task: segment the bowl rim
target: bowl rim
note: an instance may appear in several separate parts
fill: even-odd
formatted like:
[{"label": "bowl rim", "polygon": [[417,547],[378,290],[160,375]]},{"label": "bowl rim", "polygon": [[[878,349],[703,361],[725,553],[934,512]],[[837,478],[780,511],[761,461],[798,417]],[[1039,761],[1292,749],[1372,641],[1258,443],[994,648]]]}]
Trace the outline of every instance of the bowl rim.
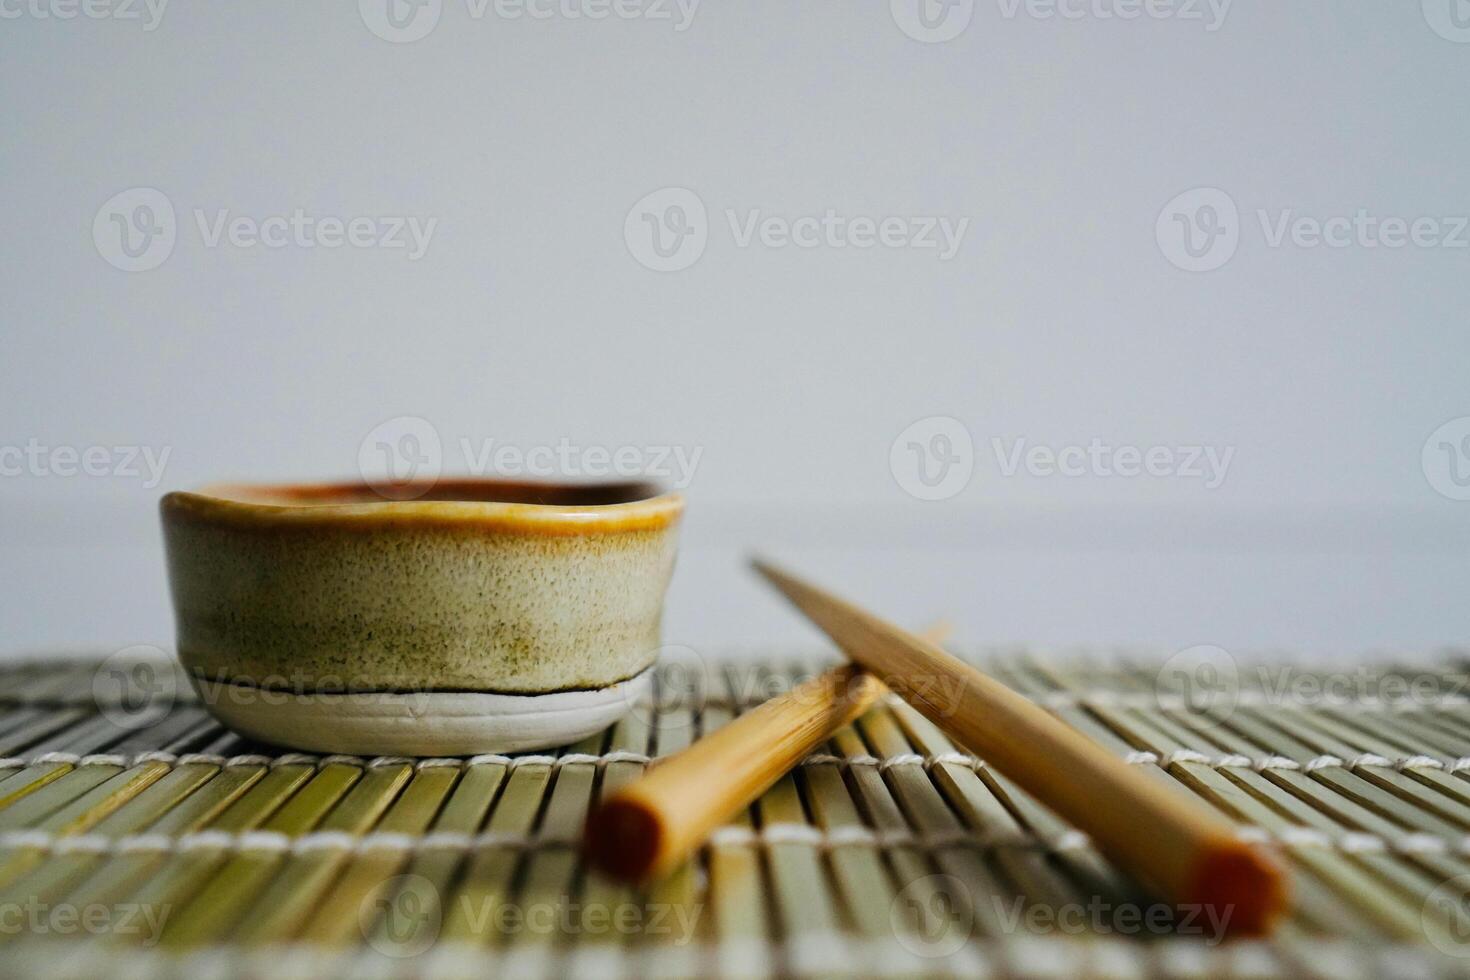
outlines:
[{"label": "bowl rim", "polygon": [[[239,482],[213,483],[192,491],[173,491],[162,496],[160,510],[164,523],[191,522],[245,529],[334,528],[372,530],[388,527],[414,528],[425,527],[517,533],[563,535],[659,530],[677,524],[684,508],[684,496],[651,481],[543,481],[474,477],[447,477],[422,486],[420,495],[430,492],[496,493],[518,496],[609,493],[636,497],[607,503],[553,503],[480,499],[398,499],[384,494],[365,481],[259,483]],[[333,494],[345,498],[343,502],[330,502]]]}]

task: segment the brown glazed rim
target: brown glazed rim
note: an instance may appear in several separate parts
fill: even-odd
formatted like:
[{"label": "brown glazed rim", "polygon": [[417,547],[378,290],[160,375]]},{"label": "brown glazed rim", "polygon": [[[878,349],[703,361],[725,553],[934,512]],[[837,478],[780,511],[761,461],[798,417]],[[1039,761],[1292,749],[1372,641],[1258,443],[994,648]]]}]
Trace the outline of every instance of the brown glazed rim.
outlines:
[{"label": "brown glazed rim", "polygon": [[394,500],[366,482],[275,484],[224,483],[164,495],[160,504],[164,521],[192,521],[244,529],[331,528],[370,530],[423,527],[529,534],[568,535],[658,530],[677,524],[685,504],[682,495],[650,482],[573,483],[502,480],[483,478],[447,478],[425,485],[389,488],[395,497],[414,497]]}]

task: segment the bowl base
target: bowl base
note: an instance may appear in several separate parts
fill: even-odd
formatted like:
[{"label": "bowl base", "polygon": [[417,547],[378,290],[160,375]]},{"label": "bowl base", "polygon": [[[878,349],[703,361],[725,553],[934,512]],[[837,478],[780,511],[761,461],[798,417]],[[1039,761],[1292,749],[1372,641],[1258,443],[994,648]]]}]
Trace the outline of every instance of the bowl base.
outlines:
[{"label": "bowl base", "polygon": [[477,692],[345,693],[305,694],[267,691],[253,686],[194,678],[193,683],[207,709],[226,726],[252,739],[302,751],[370,756],[463,756],[488,753],[510,753],[565,745],[593,734],[618,721],[636,701],[649,695],[652,684],[652,667],[627,680],[601,689],[524,695]]}]

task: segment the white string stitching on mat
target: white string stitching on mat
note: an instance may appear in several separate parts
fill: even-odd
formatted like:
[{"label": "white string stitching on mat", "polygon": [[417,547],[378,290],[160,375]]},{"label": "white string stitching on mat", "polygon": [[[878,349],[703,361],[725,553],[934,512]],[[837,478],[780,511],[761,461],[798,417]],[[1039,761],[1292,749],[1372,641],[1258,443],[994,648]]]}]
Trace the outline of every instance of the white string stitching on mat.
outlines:
[{"label": "white string stitching on mat", "polygon": [[877,765],[881,761],[876,757],[869,755],[842,757],[826,753],[815,753],[802,760],[802,765],[834,765],[841,766],[864,765]]},{"label": "white string stitching on mat", "polygon": [[172,845],[172,840],[167,834],[140,834],[127,838],[121,838],[117,840],[116,849],[119,854],[152,851],[169,851]]},{"label": "white string stitching on mat", "polygon": [[526,765],[546,765],[554,768],[575,764],[599,765],[615,762],[651,763],[655,758],[644,753],[618,750],[601,755],[570,753],[561,756],[537,755],[513,756],[486,754],[467,758],[447,757],[415,758],[392,756],[367,758],[349,755],[319,755],[293,752],[275,756],[260,754],[242,754],[227,758],[218,754],[196,753],[180,755],[159,751],[140,752],[132,756],[117,754],[80,755],[66,752],[49,752],[29,759],[18,757],[0,758],[0,769],[12,769],[45,764],[63,764],[75,766],[108,765],[127,767],[150,762],[159,762],[175,766],[198,764],[231,767],[259,765],[274,768],[291,765],[303,765],[321,768],[330,765],[347,765],[365,769],[403,765],[420,770],[430,768],[462,768],[475,765],[498,764],[513,768]]},{"label": "white string stitching on mat", "polygon": [[413,835],[405,833],[383,832],[378,832],[362,836],[356,847],[360,851],[385,850],[389,851],[408,852],[413,850],[418,839]]},{"label": "white string stitching on mat", "polygon": [[0,847],[11,848],[42,848],[49,849],[57,839],[55,835],[47,831],[33,829],[12,831],[0,835]]},{"label": "white string stitching on mat", "polygon": [[531,755],[519,757],[513,757],[500,754],[482,754],[471,757],[466,761],[469,766],[489,764],[496,764],[508,766],[535,764],[549,764],[554,761],[552,757],[543,755]]},{"label": "white string stitching on mat", "polygon": [[433,831],[417,838],[419,848],[427,850],[467,850],[473,846],[475,835],[461,832],[439,831]]},{"label": "white string stitching on mat", "polygon": [[[571,752],[560,756],[484,754],[467,758],[437,757],[416,759],[399,756],[364,757],[348,755],[320,755],[292,752],[273,757],[262,754],[242,754],[230,757],[207,753],[175,754],[159,751],[140,752],[134,755],[48,752],[29,759],[14,757],[0,758],[0,770],[22,768],[30,765],[61,764],[76,766],[107,765],[125,768],[151,762],[175,766],[198,764],[228,767],[305,765],[319,768],[329,765],[347,765],[364,769],[403,765],[419,770],[430,768],[457,768],[493,764],[514,768],[533,764],[557,768],[567,765],[604,765],[616,762],[650,764],[656,757],[628,750],[617,750],[600,755]],[[1375,753],[1363,753],[1349,760],[1325,753],[1301,763],[1277,754],[1256,758],[1241,754],[1210,755],[1193,749],[1179,749],[1162,754],[1136,749],[1120,757],[1130,765],[1157,765],[1167,768],[1177,763],[1206,765],[1215,768],[1250,768],[1260,771],[1277,769],[1310,772],[1329,767],[1357,768],[1436,769],[1454,773],[1470,770],[1470,756],[1447,760],[1419,754],[1392,759]],[[928,768],[941,765],[958,765],[978,771],[987,765],[984,761],[961,751],[948,751],[931,754],[904,753],[882,758],[868,754],[849,756],[815,753],[802,760],[804,766],[833,765],[841,767],[872,766],[884,771],[896,765],[918,765]]]},{"label": "white string stitching on mat", "polygon": [[[1414,832],[1405,835],[1396,841],[1394,846],[1397,851],[1407,854],[1448,852],[1451,848],[1451,842],[1428,833]],[[1470,836],[1458,841],[1454,848],[1462,855],[1470,854]]]},{"label": "white string stitching on mat", "polygon": [[[1302,763],[1277,754],[1256,758],[1241,754],[1208,755],[1193,749],[1179,749],[1160,756],[1152,751],[1136,750],[1120,758],[1130,765],[1158,765],[1166,768],[1176,763],[1199,764],[1217,768],[1249,768],[1259,771],[1275,769],[1312,772],[1319,768],[1373,766],[1388,768],[1431,768],[1458,771],[1470,769],[1470,756],[1449,764],[1429,756],[1417,755],[1392,760],[1376,754],[1361,755],[1348,762],[1334,755],[1321,755]],[[885,770],[895,765],[918,764],[928,768],[936,765],[957,764],[977,770],[985,767],[985,761],[961,752],[947,752],[931,755],[906,753],[884,758],[867,755],[843,757],[825,753],[813,754],[802,761],[802,765],[873,766]]]},{"label": "white string stitching on mat", "polygon": [[896,765],[920,765],[926,768],[938,765],[957,765],[976,770],[985,767],[986,762],[964,752],[951,751],[927,755],[904,753],[884,758],[867,754],[843,757],[825,753],[815,753],[802,760],[801,766],[835,765],[840,767],[869,766],[885,770]]},{"label": "white string stitching on mat", "polygon": [[1357,832],[1348,832],[1341,835],[1338,846],[1346,853],[1381,852],[1386,850],[1384,839],[1373,835]]},{"label": "white string stitching on mat", "polygon": [[[1098,941],[1047,954],[1052,947],[1029,937],[978,938],[945,958],[943,969],[896,943],[862,938],[836,931],[811,931],[780,940],[712,939],[665,947],[582,945],[566,951],[562,975],[582,977],[617,975],[692,975],[711,971],[700,964],[716,964],[737,975],[770,975],[775,963],[801,964],[810,972],[851,972],[850,964],[867,964],[874,975],[911,974],[956,977],[1000,975],[993,964],[1008,960],[1022,966],[1027,977],[1062,978],[1083,975],[1154,976],[1153,959],[1175,963],[1175,951],[1155,951],[1148,945]],[[292,977],[369,975],[386,979],[426,976],[546,975],[559,956],[540,946],[497,949],[442,941],[418,958],[403,960],[374,949],[290,943],[252,949],[204,948],[183,954],[147,947],[89,945],[71,949],[67,961],[68,975]],[[1168,975],[1200,976],[1215,975],[1275,976],[1287,974],[1285,952],[1265,946],[1250,950],[1249,970],[1239,969],[1245,948],[1226,944],[1187,948],[1188,970],[1166,971]],[[16,976],[39,975],[55,965],[49,947],[39,944],[16,951]],[[1414,976],[1431,976],[1431,955],[1413,947],[1393,948],[1393,961]],[[1361,955],[1361,945],[1346,946],[1331,952],[1344,964]]]},{"label": "white string stitching on mat", "polygon": [[[1327,976],[1363,974],[1365,943],[1348,937],[1315,938],[1310,946],[1270,945],[1260,942],[1220,943],[1128,943],[1108,936],[1062,948],[1028,935],[978,936],[945,959],[942,967],[892,941],[867,939],[840,932],[812,931],[790,939],[763,941],[733,938],[698,940],[675,947],[584,945],[567,951],[562,975],[585,977],[691,974],[686,964],[719,964],[728,973],[747,975],[772,973],[771,964],[796,961],[793,943],[831,949],[826,938],[843,946],[842,962],[869,965],[874,975],[911,974],[957,977],[1000,976],[1002,963],[1015,966],[1014,975],[1051,979],[1079,976],[1282,976],[1305,971]],[[509,967],[557,965],[556,957],[542,949],[524,955],[536,957],[530,964],[514,951],[441,940],[418,958],[398,959],[390,952],[353,946],[337,947],[288,942],[255,948],[207,947],[182,954],[159,947],[81,943],[68,950],[67,976],[285,976],[290,977],[370,975],[388,980],[424,976],[514,976]],[[1444,976],[1444,955],[1428,946],[1398,942],[1376,946],[1372,963],[1391,964],[1400,976]],[[55,953],[48,944],[18,947],[13,955],[16,976],[41,975],[55,968]]]},{"label": "white string stitching on mat", "polygon": [[[101,834],[66,835],[34,829],[0,832],[0,849],[35,849],[53,853],[165,853],[210,850],[233,852],[302,853],[326,850],[350,852],[383,851],[410,854],[433,850],[470,851],[493,849],[527,850],[574,847],[577,841],[558,837],[489,832],[477,834],[435,832],[422,836],[393,832],[374,832],[358,836],[342,831],[316,831],[293,837],[279,832],[258,830],[235,833],[205,830],[177,836],[149,833],[111,837]],[[1090,839],[1080,831],[1068,830],[1049,841],[1015,829],[980,833],[960,827],[928,832],[903,829],[877,830],[864,826],[844,826],[827,830],[809,825],[784,822],[757,828],[731,825],[715,829],[707,843],[715,847],[799,844],[826,850],[852,846],[907,847],[935,850],[957,846],[981,849],[1015,848],[1048,853],[1060,853],[1090,848]],[[1237,833],[1243,841],[1292,847],[1335,849],[1345,853],[1392,852],[1405,855],[1450,854],[1470,858],[1470,834],[1452,840],[1426,833],[1409,833],[1393,840],[1365,832],[1330,833],[1315,827],[1287,826],[1274,833],[1259,827],[1243,827]]]},{"label": "white string stitching on mat", "polygon": [[861,825],[844,825],[827,829],[827,846],[832,847],[839,847],[853,845],[874,845],[878,843],[878,838],[876,834],[871,828]]},{"label": "white string stitching on mat", "polygon": [[358,840],[354,835],[341,831],[320,831],[293,839],[290,846],[293,853],[305,853],[330,849],[351,850]]},{"label": "white string stitching on mat", "polygon": [[259,851],[282,852],[290,851],[294,840],[286,834],[274,831],[254,830],[238,834],[235,841],[235,849],[241,851]]},{"label": "white string stitching on mat", "polygon": [[107,839],[98,835],[77,835],[69,837],[65,837],[52,843],[49,849],[55,855],[74,853],[103,854],[111,848]]},{"label": "white string stitching on mat", "polygon": [[[1083,692],[1059,690],[1025,695],[1031,700],[1048,709],[1066,709],[1096,707],[1124,709],[1149,709],[1199,714],[1198,705],[1185,695],[1101,690]],[[1354,700],[1341,706],[1375,711],[1402,712],[1463,707],[1470,703],[1470,695],[1456,692],[1445,692],[1431,697],[1392,699],[1369,697]],[[1235,698],[1235,707],[1269,707],[1280,710],[1310,711],[1319,706],[1310,703],[1282,700],[1272,692],[1239,691]]]},{"label": "white string stitching on mat", "polygon": [[235,844],[236,836],[227,832],[207,830],[184,835],[177,839],[177,847],[181,850],[217,849],[224,850],[231,848]]},{"label": "white string stitching on mat", "polygon": [[[1285,826],[1273,835],[1283,844],[1289,846],[1326,847],[1331,844],[1332,838],[1325,832],[1316,828],[1297,826]],[[1268,830],[1267,837],[1272,836]]]}]

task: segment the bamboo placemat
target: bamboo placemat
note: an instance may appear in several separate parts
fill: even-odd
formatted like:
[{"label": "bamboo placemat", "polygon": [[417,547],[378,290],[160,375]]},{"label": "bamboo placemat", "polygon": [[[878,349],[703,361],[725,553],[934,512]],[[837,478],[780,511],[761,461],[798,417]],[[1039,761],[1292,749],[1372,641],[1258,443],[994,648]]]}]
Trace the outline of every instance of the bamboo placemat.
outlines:
[{"label": "bamboo placemat", "polygon": [[1295,911],[1273,941],[1219,941],[1219,927],[1195,910],[1159,905],[1101,858],[1086,839],[893,699],[861,717],[719,832],[694,862],[645,892],[586,873],[576,850],[583,820],[595,798],[739,711],[826,666],[820,659],[787,656],[670,663],[661,668],[656,697],[601,734],[550,753],[423,760],[300,755],[249,743],[215,725],[171,664],[149,666],[149,698],[139,703],[93,662],[25,664],[0,673],[0,972],[24,976],[611,976],[762,975],[1277,976],[1460,976],[1470,967],[1470,668],[1460,659],[1343,669],[1248,665],[1210,684],[1186,683],[1145,659],[980,652],[981,666],[1132,762],[1221,808],[1251,834],[1279,843],[1294,870]]}]

